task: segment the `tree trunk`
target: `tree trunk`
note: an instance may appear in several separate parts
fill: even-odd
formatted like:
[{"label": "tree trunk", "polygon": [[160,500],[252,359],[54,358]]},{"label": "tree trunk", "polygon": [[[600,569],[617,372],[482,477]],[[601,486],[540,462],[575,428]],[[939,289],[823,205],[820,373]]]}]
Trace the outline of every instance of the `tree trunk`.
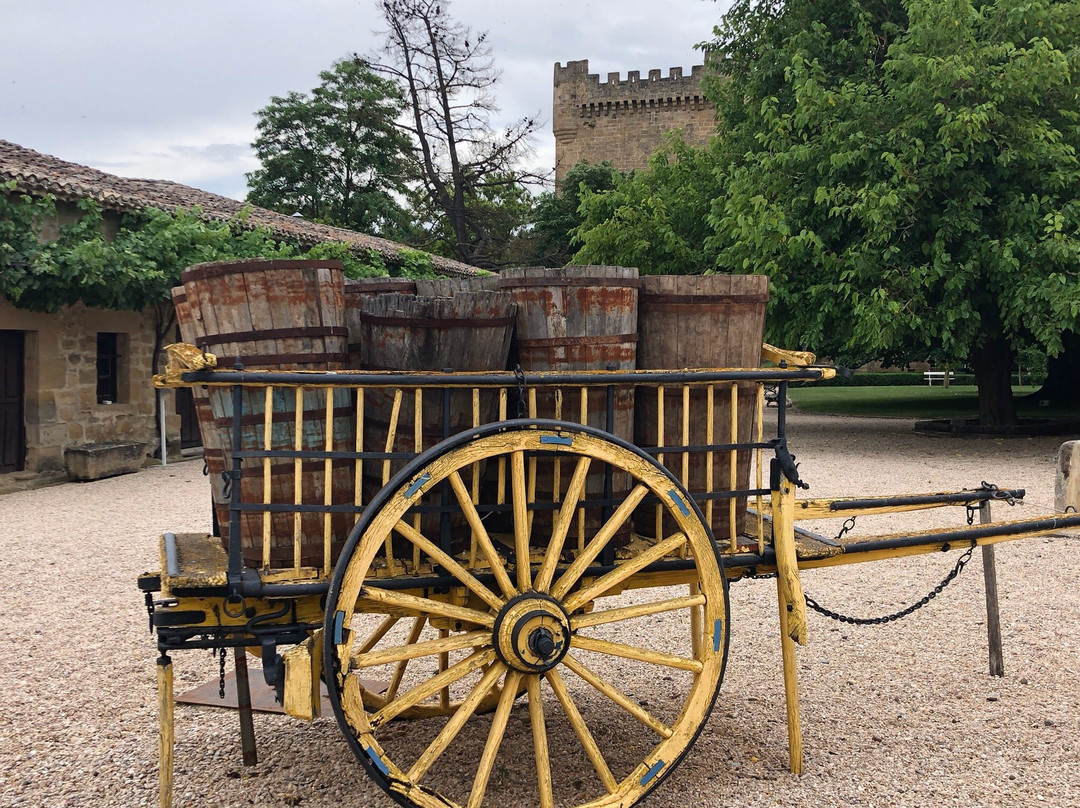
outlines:
[{"label": "tree trunk", "polygon": [[1053,404],[1062,403],[1074,403],[1080,401],[1080,375],[1077,371],[1077,364],[1080,360],[1080,333],[1073,331],[1067,331],[1062,334],[1063,350],[1057,357],[1049,358],[1047,366],[1047,375],[1043,385],[1031,398],[1040,401],[1049,401]]},{"label": "tree trunk", "polygon": [[1016,410],[1011,387],[1011,378],[1014,355],[1009,341],[1005,336],[998,335],[991,337],[986,337],[972,350],[971,359],[978,390],[979,412],[979,423],[984,426],[1011,426],[1017,423]]}]

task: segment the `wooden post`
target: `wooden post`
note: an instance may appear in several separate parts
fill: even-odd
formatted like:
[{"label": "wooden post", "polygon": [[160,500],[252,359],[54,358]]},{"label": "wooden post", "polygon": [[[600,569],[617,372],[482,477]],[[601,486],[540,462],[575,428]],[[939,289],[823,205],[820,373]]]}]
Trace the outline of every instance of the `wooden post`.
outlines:
[{"label": "wooden post", "polygon": [[238,712],[240,725],[242,748],[243,766],[254,766],[258,763],[256,743],[253,724],[253,717],[246,652],[245,648],[237,646],[234,650],[234,662]]},{"label": "wooden post", "polygon": [[157,676],[159,716],[159,808],[172,808],[172,790],[174,731],[173,673],[171,660],[168,655],[162,654],[158,660]]},{"label": "wooden post", "polygon": [[806,606],[798,575],[797,557],[794,542],[794,486],[780,471],[777,460],[773,460],[772,489],[773,541],[777,567],[777,585],[789,743],[789,768],[793,774],[800,775],[803,769],[803,756],[798,704],[796,641],[802,644],[806,643]]},{"label": "wooden post", "polygon": [[[989,659],[989,671],[992,676],[1004,676],[1004,665],[996,574],[995,547],[992,543],[982,547],[982,554],[985,589]],[[983,501],[980,506],[980,524],[989,524],[991,520],[990,501]]]},{"label": "wooden post", "polygon": [[779,592],[782,586],[778,577],[778,596],[783,666],[789,745],[789,768],[793,775],[801,775],[803,770],[803,757],[798,698],[798,686],[796,661],[796,645],[789,635],[788,616],[783,597]]}]

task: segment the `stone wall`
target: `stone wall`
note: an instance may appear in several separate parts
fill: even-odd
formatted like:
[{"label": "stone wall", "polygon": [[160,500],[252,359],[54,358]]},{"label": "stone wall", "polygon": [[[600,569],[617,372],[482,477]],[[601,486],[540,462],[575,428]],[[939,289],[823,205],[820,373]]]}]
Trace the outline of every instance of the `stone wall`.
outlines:
[{"label": "stone wall", "polygon": [[[159,443],[155,414],[156,398],[150,379],[156,368],[153,359],[154,330],[152,311],[133,312],[92,309],[79,304],[62,308],[53,314],[22,311],[0,296],[0,328],[25,331],[24,417],[26,432],[26,470],[42,472],[63,470],[65,447],[86,443],[125,441],[145,443],[152,453]],[[97,402],[97,335],[100,331],[121,334],[117,401],[107,404]],[[167,393],[166,410],[170,444],[178,440],[179,423],[171,393]]]},{"label": "stone wall", "polygon": [[579,162],[597,163],[608,160],[619,170],[646,168],[649,157],[662,145],[664,133],[679,129],[688,144],[706,146],[715,129],[714,109],[701,92],[700,85],[706,68],[702,65],[692,67],[690,76],[684,76],[681,68],[671,67],[667,77],[661,77],[661,70],[649,70],[647,79],[642,79],[639,71],[630,71],[624,82],[618,73],[608,73],[607,83],[601,83],[598,74],[588,74],[588,60],[555,63],[552,125],[556,143],[556,183]]}]

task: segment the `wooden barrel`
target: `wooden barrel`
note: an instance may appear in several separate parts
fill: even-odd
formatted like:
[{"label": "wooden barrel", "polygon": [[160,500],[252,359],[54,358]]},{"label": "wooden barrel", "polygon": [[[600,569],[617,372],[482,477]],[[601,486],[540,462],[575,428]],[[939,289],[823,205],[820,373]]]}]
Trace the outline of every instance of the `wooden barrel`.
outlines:
[{"label": "wooden barrel", "polygon": [[[338,370],[346,364],[348,331],[345,324],[343,274],[340,261],[252,260],[195,265],[182,273],[191,341],[218,355],[218,368],[229,369],[239,360],[245,370]],[[226,541],[230,533],[229,508],[220,474],[232,466],[233,405],[229,388],[208,388],[208,407],[199,411],[207,466],[213,480],[219,532]],[[326,447],[326,391],[307,389],[297,401],[294,389],[276,390],[270,448],[278,451],[295,449],[295,408],[304,408],[301,451],[323,451]],[[301,559],[294,558],[294,522],[292,513],[273,513],[270,518],[270,567],[321,566],[323,562],[323,514],[305,513],[300,520]],[[323,461],[305,461],[298,476],[292,459],[286,458],[270,462],[271,500],[276,503],[293,502],[298,495],[304,504],[322,505],[327,484]],[[265,391],[253,388],[244,390],[240,443],[243,449],[265,449],[263,432]],[[333,392],[332,450],[349,452],[356,442],[350,391]],[[241,514],[241,541],[246,564],[263,567],[263,513],[251,512]],[[351,505],[354,500],[354,463],[340,460],[333,463],[330,477],[331,505]],[[243,502],[263,502],[265,465],[260,461],[244,461],[240,496]],[[332,548],[335,558],[357,517],[353,513],[335,513],[331,519]]]},{"label": "wooden barrel", "polygon": [[[375,371],[489,371],[505,369],[517,309],[507,293],[485,291],[464,291],[448,296],[389,294],[364,297],[354,315],[360,327],[361,369]],[[497,418],[498,394],[495,390],[481,391],[475,408],[471,389],[424,389],[418,401],[413,389],[404,391],[395,413],[395,390],[373,388],[365,391],[364,442],[365,450],[417,453],[448,437]],[[401,458],[386,465],[377,461],[365,464],[365,499],[369,500],[407,461]],[[439,517],[425,518],[424,530],[429,532]]]},{"label": "wooden barrel", "polygon": [[[500,273],[499,287],[509,292],[518,306],[517,323],[513,352],[527,378],[530,371],[635,370],[637,363],[638,270],[634,268],[601,266],[570,266],[559,269],[532,267],[509,269]],[[613,422],[608,424],[606,390],[591,389],[583,420],[577,390],[564,392],[560,409],[554,393],[537,393],[536,417],[584,422],[630,441],[634,435],[634,392],[632,386],[621,386],[613,391]],[[595,463],[586,481],[585,534],[594,532],[603,520],[603,509],[587,505],[590,500],[604,499],[606,470]],[[561,501],[570,477],[563,469],[538,470],[537,501]],[[612,497],[620,501],[628,490],[629,476],[617,472],[612,479]],[[620,542],[630,537],[628,528],[617,537]],[[556,474],[560,480],[558,497],[554,493]],[[542,529],[551,518],[547,516],[539,521]]]},{"label": "wooden barrel", "polygon": [[[215,521],[219,522],[222,516],[219,505],[224,501],[223,481],[220,474],[223,458],[220,432],[213,426],[213,417],[207,387],[200,385],[196,385],[190,388],[199,424],[204,454],[207,459],[209,471],[210,457],[219,473],[209,475],[213,491],[214,513]],[[170,290],[182,342],[196,345],[198,336],[183,285]]]},{"label": "wooden barrel", "polygon": [[362,363],[361,336],[363,328],[360,318],[361,301],[368,297],[387,293],[416,294],[417,289],[415,280],[407,278],[377,277],[373,278],[346,279],[344,285],[344,299],[346,322],[349,334],[348,343],[348,368],[359,369]]},{"label": "wooden barrel", "polygon": [[[712,276],[650,276],[642,278],[639,314],[638,368],[645,369],[719,368],[759,368],[769,284],[766,276],[716,275]],[[734,384],[737,429],[732,435],[732,384],[715,385],[711,412],[706,390],[694,388],[689,395],[689,434],[685,445],[706,445],[711,420],[713,444],[753,442],[756,384]],[[694,495],[748,488],[752,453],[749,449],[736,451],[736,475],[730,473],[731,452],[712,452],[710,477],[710,452],[691,452],[684,470],[683,453],[665,453],[663,461]],[[736,534],[740,532],[746,508],[746,496],[701,501],[718,541],[731,541],[733,520]],[[635,442],[646,449],[660,445],[657,388],[642,388],[637,391]],[[664,393],[663,445],[684,444],[684,401],[681,388],[669,386]],[[637,531],[650,535],[657,533],[658,525],[638,518]],[[658,529],[663,536],[670,527],[661,524]]]}]

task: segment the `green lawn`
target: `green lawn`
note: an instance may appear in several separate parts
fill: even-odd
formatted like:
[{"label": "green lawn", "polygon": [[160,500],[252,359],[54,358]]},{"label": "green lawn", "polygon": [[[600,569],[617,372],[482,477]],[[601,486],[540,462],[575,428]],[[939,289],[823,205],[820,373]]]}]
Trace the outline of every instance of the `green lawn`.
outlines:
[{"label": "green lawn", "polygon": [[[953,418],[978,417],[977,392],[975,386],[955,385],[945,388],[939,385],[860,387],[853,386],[821,387],[792,385],[789,389],[789,396],[799,410],[842,415],[915,418]],[[1042,408],[1033,403],[1017,402],[1021,418],[1077,416],[1075,409],[1066,411],[1055,408]],[[1018,398],[1034,393],[1037,388],[1028,386],[1013,386],[1014,395]]]}]

